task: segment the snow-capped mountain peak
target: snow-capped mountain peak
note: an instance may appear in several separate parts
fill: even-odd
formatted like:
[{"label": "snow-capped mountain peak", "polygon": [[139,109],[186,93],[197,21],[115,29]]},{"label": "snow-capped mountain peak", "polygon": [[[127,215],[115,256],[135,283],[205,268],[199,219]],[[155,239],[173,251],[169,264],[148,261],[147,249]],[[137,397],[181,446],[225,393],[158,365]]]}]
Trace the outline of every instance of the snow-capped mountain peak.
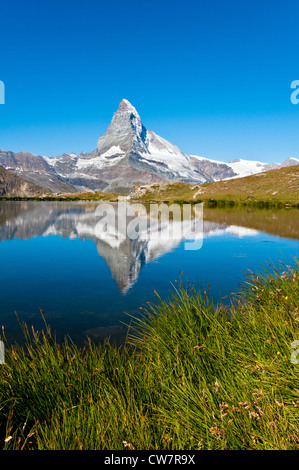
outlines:
[{"label": "snow-capped mountain peak", "polygon": [[[181,181],[199,183],[210,181],[212,180],[197,169],[193,168],[190,158],[174,145],[153,132],[145,128],[138,113],[132,104],[128,100],[124,99],[120,102],[118,110],[114,114],[111,122],[105,134],[99,138],[96,151],[99,158],[106,156],[109,152],[110,167],[114,166],[114,162],[119,166],[130,167],[131,171],[131,179],[135,178],[134,182],[127,181],[122,183],[122,186],[129,183],[132,186],[149,182],[170,181]],[[119,149],[119,153],[112,153],[112,149]],[[122,175],[118,172],[118,178]]]},{"label": "snow-capped mountain peak", "polygon": [[139,115],[136,109],[135,108],[128,100],[124,99],[120,102],[119,106],[118,111],[123,112],[129,112],[139,117]]},{"label": "snow-capped mountain peak", "polygon": [[290,157],[283,161],[283,163],[281,165],[285,167],[288,166],[299,165],[299,159],[292,157]]},{"label": "snow-capped mountain peak", "polygon": [[100,137],[97,144],[97,150],[99,154],[105,153],[113,146],[119,146],[123,152],[127,153],[133,150],[137,152],[142,151],[147,151],[146,136],[146,130],[142,124],[141,118],[136,110],[128,100],[123,99],[120,103],[118,109],[114,114],[111,122],[105,134]]}]

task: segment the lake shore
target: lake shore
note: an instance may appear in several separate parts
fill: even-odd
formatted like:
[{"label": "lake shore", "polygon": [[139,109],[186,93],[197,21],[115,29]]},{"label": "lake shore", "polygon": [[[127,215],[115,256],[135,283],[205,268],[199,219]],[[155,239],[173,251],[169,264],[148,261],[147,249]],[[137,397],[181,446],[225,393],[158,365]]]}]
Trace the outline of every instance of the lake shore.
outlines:
[{"label": "lake shore", "polygon": [[231,199],[227,200],[223,199],[214,199],[202,200],[204,199],[191,200],[187,198],[175,196],[177,198],[162,199],[153,195],[149,197],[145,198],[126,197],[125,195],[116,195],[112,197],[108,195],[87,193],[83,196],[72,195],[60,196],[46,196],[40,197],[36,196],[32,197],[8,197],[4,196],[0,197],[0,201],[20,201],[55,202],[99,202],[103,201],[112,203],[119,202],[119,197],[131,202],[137,202],[143,204],[159,204],[163,203],[168,204],[193,204],[202,203],[208,207],[228,208],[231,207],[268,208],[276,208],[280,209],[287,208],[299,208],[299,202],[274,201],[264,200],[252,200],[244,201],[236,199]]},{"label": "lake shore", "polygon": [[102,201],[117,202],[119,197],[142,203],[198,203],[202,202],[210,207],[227,207],[236,206],[270,208],[287,208],[294,207],[299,208],[299,165],[263,172],[245,177],[218,181],[203,184],[179,183],[162,182],[137,186],[128,194],[123,194],[95,191],[91,192],[65,193],[53,193],[39,194],[29,197],[2,195],[0,200],[30,201]]},{"label": "lake shore", "polygon": [[47,323],[42,333],[22,325],[27,344],[25,348],[14,346],[6,350],[6,364],[0,367],[0,431],[1,447],[5,449],[109,449],[164,450],[298,449],[299,386],[297,357],[295,341],[299,340],[299,264],[296,258],[293,266],[270,267],[263,273],[249,273],[242,290],[227,307],[211,304],[206,291],[200,292],[181,278],[170,300],[162,302],[157,292],[157,302],[141,312],[142,317],[128,318],[129,328],[127,342],[123,347],[115,348],[108,342],[97,348],[90,342],[80,350],[68,339],[59,346]]}]

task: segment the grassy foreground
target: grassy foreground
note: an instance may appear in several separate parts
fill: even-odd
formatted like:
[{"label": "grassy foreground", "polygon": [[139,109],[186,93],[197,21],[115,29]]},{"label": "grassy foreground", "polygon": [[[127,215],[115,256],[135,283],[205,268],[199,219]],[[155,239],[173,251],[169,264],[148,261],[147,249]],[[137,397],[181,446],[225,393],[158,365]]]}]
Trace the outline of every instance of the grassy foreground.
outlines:
[{"label": "grassy foreground", "polygon": [[272,267],[262,277],[251,273],[246,277],[243,290],[229,307],[211,305],[206,292],[201,293],[190,285],[179,282],[171,298],[165,302],[158,298],[156,305],[150,305],[148,310],[141,310],[143,316],[133,319],[127,346],[117,349],[108,343],[99,348],[89,342],[81,351],[67,339],[63,345],[56,344],[49,328],[40,333],[23,326],[28,345],[24,348],[14,347],[6,351],[6,364],[0,366],[0,435],[1,449],[131,449],[173,449],[299,449],[299,369],[293,342],[299,339],[299,264],[296,258],[293,268],[283,265],[272,273]]}]

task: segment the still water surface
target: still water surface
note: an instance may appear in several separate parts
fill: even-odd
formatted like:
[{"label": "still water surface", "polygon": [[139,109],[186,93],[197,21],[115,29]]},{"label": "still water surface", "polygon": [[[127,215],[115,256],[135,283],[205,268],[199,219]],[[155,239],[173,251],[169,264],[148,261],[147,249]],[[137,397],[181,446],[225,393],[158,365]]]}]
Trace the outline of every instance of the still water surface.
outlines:
[{"label": "still water surface", "polygon": [[67,333],[77,345],[82,345],[87,336],[99,343],[107,336],[119,343],[123,341],[129,319],[128,314],[138,314],[139,306],[145,306],[147,301],[155,301],[154,289],[163,299],[168,297],[173,285],[183,270],[185,279],[205,288],[210,284],[210,296],[216,302],[232,292],[237,292],[248,269],[259,273],[267,262],[291,264],[295,256],[299,257],[299,210],[204,209],[203,244],[199,250],[185,250],[184,240],[163,240],[158,243],[127,239],[117,244],[99,238],[96,232],[95,203],[33,202],[0,202],[0,325],[4,326],[9,343],[22,342],[23,337],[14,312],[27,324],[38,329],[43,328],[40,309],[44,311],[46,319],[56,333],[59,342]]}]

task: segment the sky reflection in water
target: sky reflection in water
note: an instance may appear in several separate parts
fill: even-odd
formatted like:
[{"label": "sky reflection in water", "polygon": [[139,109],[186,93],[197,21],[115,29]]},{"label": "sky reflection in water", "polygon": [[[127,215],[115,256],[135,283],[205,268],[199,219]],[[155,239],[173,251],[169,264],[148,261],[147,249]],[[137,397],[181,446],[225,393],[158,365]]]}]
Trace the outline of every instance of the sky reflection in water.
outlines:
[{"label": "sky reflection in water", "polygon": [[100,239],[95,233],[96,220],[94,216],[95,204],[72,203],[1,202],[0,210],[0,324],[4,326],[9,342],[22,341],[22,334],[14,312],[29,325],[39,329],[44,328],[39,309],[44,309],[46,320],[56,332],[59,342],[66,333],[78,344],[82,344],[87,335],[95,341],[102,341],[107,334],[118,343],[123,340],[130,318],[125,313],[134,314],[149,301],[155,301],[154,289],[165,299],[183,270],[185,279],[205,288],[210,284],[210,295],[216,302],[232,292],[237,292],[247,270],[261,271],[266,261],[290,263],[294,257],[299,255],[299,238],[298,211],[265,211],[210,209],[204,209],[203,244],[200,250],[184,250],[184,240],[163,240],[158,243],[127,239],[116,245]]}]

